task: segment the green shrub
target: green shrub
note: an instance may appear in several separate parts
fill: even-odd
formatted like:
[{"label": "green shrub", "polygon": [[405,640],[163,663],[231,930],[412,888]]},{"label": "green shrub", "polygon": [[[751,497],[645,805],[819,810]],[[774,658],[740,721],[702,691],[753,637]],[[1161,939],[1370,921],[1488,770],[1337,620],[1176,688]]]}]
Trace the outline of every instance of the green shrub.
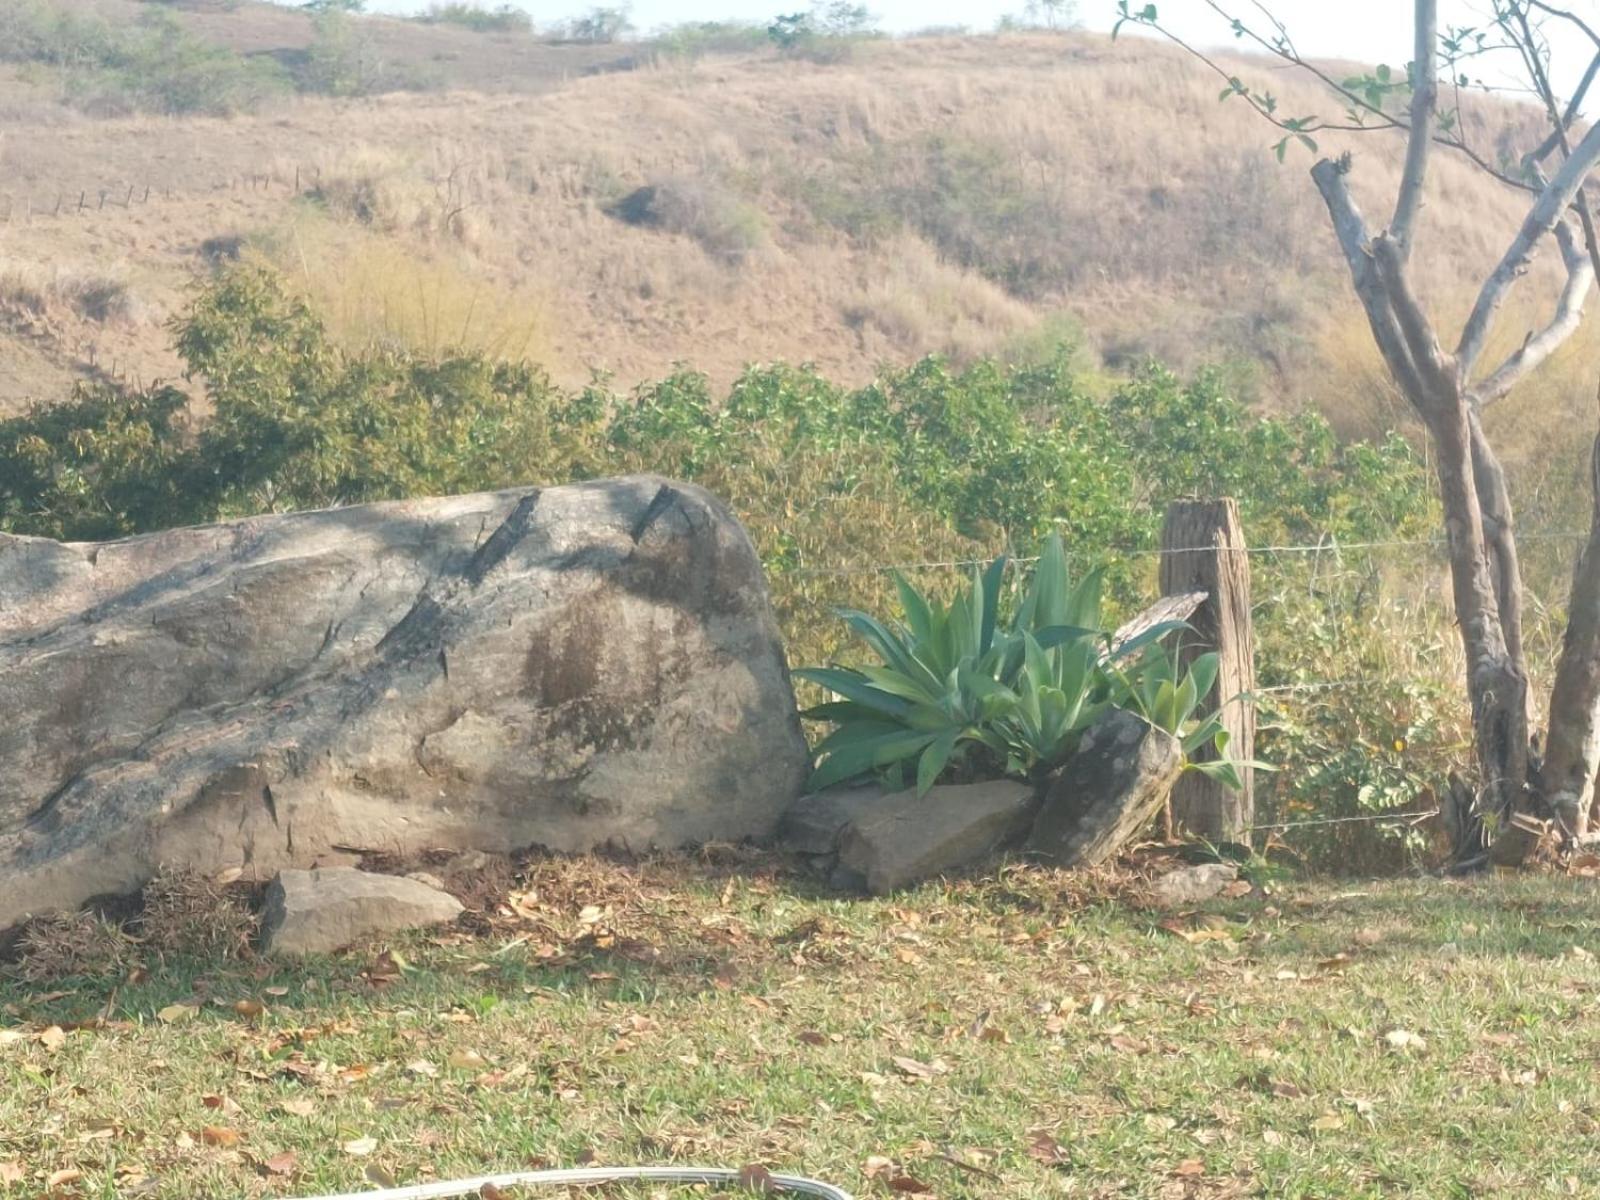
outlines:
[{"label": "green shrub", "polygon": [[475,3],[432,3],[427,10],[413,19],[430,24],[449,24],[484,33],[532,33],[533,21],[529,13],[511,4],[502,4],[491,9]]},{"label": "green shrub", "polygon": [[63,95],[86,109],[111,112],[145,111],[175,115],[195,113],[223,115],[252,110],[287,88],[287,78],[276,63],[264,57],[249,58],[189,35],[175,15],[161,10],[146,11],[134,26],[116,27],[96,16],[82,16],[55,0],[21,0],[0,17],[0,59],[42,65],[60,72]]},{"label": "green shrub", "polygon": [[607,212],[625,223],[693,237],[710,255],[735,266],[749,253],[765,241],[766,233],[761,211],[715,180],[703,178],[672,178],[633,189],[608,206]]},{"label": "green shrub", "polygon": [[[1228,391],[1226,375],[1203,372],[1188,382],[1149,366],[1101,396],[1080,384],[1067,356],[1011,366],[980,362],[959,371],[935,359],[884,372],[868,387],[846,388],[801,365],[752,367],[724,393],[688,369],[616,397],[601,382],[577,391],[554,386],[535,368],[460,351],[341,350],[318,316],[276,276],[253,266],[222,266],[175,327],[185,369],[207,396],[208,418],[195,421],[189,396],[176,388],[83,387],[70,401],[0,422],[0,529],[90,540],[249,513],[647,471],[700,483],[726,498],[747,526],[765,565],[792,661],[874,666],[835,611],[888,612],[902,595],[890,563],[932,608],[957,604],[966,576],[948,565],[1023,551],[1056,535],[1103,563],[1104,613],[1109,625],[1151,591],[1164,504],[1185,494],[1234,494],[1253,545],[1327,545],[1326,554],[1253,556],[1262,726],[1257,752],[1284,769],[1259,786],[1263,820],[1428,809],[1432,788],[1468,750],[1446,594],[1431,586],[1435,561],[1408,549],[1381,568],[1339,546],[1432,537],[1438,525],[1422,461],[1404,440],[1344,444],[1317,418],[1260,418]],[[1349,865],[1398,865],[1416,847],[1343,823],[1296,835],[1296,844]],[[1042,704],[1037,736],[1011,731],[1005,749],[968,739],[949,771],[1051,761],[1078,717],[1046,735]],[[1181,709],[1182,678],[1138,663],[1154,693],[1134,706]],[[1549,617],[1532,614],[1529,644],[1547,645]],[[824,699],[819,683],[801,681],[808,703]]]},{"label": "green shrub", "polygon": [[768,46],[767,32],[761,26],[738,21],[698,21],[680,23],[657,31],[650,37],[649,48],[666,57],[694,60],[713,54],[748,53]]}]

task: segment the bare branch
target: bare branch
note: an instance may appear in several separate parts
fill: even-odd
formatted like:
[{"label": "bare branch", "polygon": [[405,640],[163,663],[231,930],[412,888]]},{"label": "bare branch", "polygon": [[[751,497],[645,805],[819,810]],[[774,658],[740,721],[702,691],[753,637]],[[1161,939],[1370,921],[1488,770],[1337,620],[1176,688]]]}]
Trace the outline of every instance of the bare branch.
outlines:
[{"label": "bare branch", "polygon": [[1580,245],[1569,224],[1564,221],[1557,225],[1555,232],[1568,273],[1568,278],[1550,323],[1536,333],[1532,333],[1481,385],[1473,389],[1474,402],[1481,406],[1500,399],[1528,374],[1539,366],[1577,330],[1582,320],[1583,308],[1595,279],[1594,265],[1586,248]]},{"label": "bare branch", "polygon": [[1365,221],[1349,192],[1346,182],[1347,160],[1322,159],[1310,171],[1327,206],[1337,239],[1349,265],[1355,290],[1364,307],[1376,342],[1397,383],[1411,403],[1422,403],[1426,393],[1420,376],[1395,317],[1389,298],[1374,265]]},{"label": "bare branch", "polygon": [[1588,175],[1600,161],[1600,126],[1595,126],[1588,132],[1556,175],[1540,194],[1511,245],[1484,285],[1463,331],[1456,354],[1460,379],[1465,386],[1481,353],[1493,318],[1515,280],[1524,273],[1539,239],[1553,229],[1579,192]]},{"label": "bare branch", "polygon": [[1443,351],[1432,325],[1411,286],[1403,250],[1392,236],[1385,234],[1372,239],[1372,255],[1379,277],[1420,378],[1425,388],[1425,396],[1436,408],[1452,401],[1456,397],[1455,364]]},{"label": "bare branch", "polygon": [[1413,70],[1414,75],[1406,158],[1390,233],[1397,243],[1402,263],[1408,259],[1411,251],[1417,214],[1420,208],[1436,113],[1438,92],[1436,51],[1437,35],[1437,0],[1415,0],[1415,37]]},{"label": "bare branch", "polygon": [[1530,0],[1531,6],[1549,15],[1571,22],[1591,39],[1596,45],[1600,47],[1600,33],[1590,26],[1580,17],[1570,10],[1560,9],[1539,0]]}]

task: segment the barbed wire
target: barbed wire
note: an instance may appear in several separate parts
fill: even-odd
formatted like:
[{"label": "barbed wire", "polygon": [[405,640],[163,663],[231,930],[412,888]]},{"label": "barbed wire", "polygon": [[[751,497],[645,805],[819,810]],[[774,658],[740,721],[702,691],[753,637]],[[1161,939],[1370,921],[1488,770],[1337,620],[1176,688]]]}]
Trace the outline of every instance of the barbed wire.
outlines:
[{"label": "barbed wire", "polygon": [[[1332,556],[1347,552],[1402,548],[1444,549],[1448,545],[1444,538],[1426,539],[1397,539],[1350,542],[1326,541],[1312,544],[1235,547],[1204,546],[1168,548],[1130,547],[1113,548],[1106,552],[1110,556],[1139,557],[1165,557],[1183,554],[1229,552],[1250,555],[1324,554]],[[799,567],[775,572],[787,577],[855,576],[884,573],[988,567],[994,558],[959,559],[828,567]],[[1585,541],[1589,534],[1576,531],[1546,531],[1516,534],[1518,542],[1559,541]],[[1037,555],[1009,557],[1008,564],[1025,565],[1039,561]]]},{"label": "barbed wire", "polygon": [[1439,815],[1442,810],[1436,808],[1421,812],[1382,813],[1323,818],[1311,818],[1302,820],[1264,823],[1250,826],[1241,833],[1342,824],[1384,821],[1399,821],[1415,825]]}]

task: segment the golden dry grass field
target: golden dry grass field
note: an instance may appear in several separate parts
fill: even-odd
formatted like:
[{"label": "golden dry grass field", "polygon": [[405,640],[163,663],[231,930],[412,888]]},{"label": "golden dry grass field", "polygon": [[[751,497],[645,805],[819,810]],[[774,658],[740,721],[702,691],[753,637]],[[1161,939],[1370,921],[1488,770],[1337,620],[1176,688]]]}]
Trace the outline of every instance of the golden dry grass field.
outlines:
[{"label": "golden dry grass field", "polygon": [[[1024,355],[1072,330],[1111,369],[1153,354],[1181,368],[1226,358],[1253,365],[1265,402],[1322,407],[1342,429],[1365,432],[1398,421],[1309,177],[1306,151],[1275,161],[1269,131],[1241,103],[1219,104],[1217,80],[1180,53],[1144,40],[1073,34],[917,38],[863,43],[841,61],[816,63],[762,51],[684,58],[638,45],[578,46],[381,18],[358,21],[371,52],[431,87],[349,100],[290,94],[234,117],[103,116],[66,102],[67,72],[35,63],[0,67],[0,413],[63,395],[73,379],[97,372],[148,380],[175,372],[166,324],[209,259],[243,245],[293,273],[347,338],[477,347],[537,359],[566,383],[603,370],[623,387],[689,362],[724,382],[749,361],[808,360],[847,382],[926,353]],[[1475,283],[1516,228],[1522,197],[1445,153],[1432,176],[1423,237],[1427,297],[1445,315],[1465,312]],[[314,37],[307,14],[263,5],[191,3],[174,11],[196,37],[292,64]],[[1506,408],[1539,413],[1538,428],[1559,428],[1592,405],[1579,365],[1595,356],[1591,336]],[[1356,195],[1376,215],[1397,177],[1399,142],[1379,133],[1321,147],[1356,151]],[[1463,124],[1487,158],[1504,155],[1533,112],[1500,102],[1469,104]],[[1241,72],[1267,80],[1288,112],[1332,111],[1310,84],[1240,59]],[[1515,345],[1548,301],[1544,262],[1501,327],[1502,342]],[[643,187],[656,188],[652,220],[625,220],[618,204]],[[90,0],[81,7],[127,23],[148,7],[129,0]]]}]

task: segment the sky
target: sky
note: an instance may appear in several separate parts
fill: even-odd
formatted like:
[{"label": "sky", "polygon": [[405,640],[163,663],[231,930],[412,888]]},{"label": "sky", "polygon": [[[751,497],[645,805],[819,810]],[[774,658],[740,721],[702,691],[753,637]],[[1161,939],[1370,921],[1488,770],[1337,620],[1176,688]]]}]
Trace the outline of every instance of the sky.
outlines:
[{"label": "sky", "polygon": [[[1402,0],[1280,0],[1267,6],[1285,23],[1303,54],[1402,65],[1410,59],[1412,5]],[[962,25],[977,30],[989,30],[1002,15],[1021,12],[1027,0],[865,0],[879,27],[897,33],[933,26]],[[808,0],[632,0],[632,19],[641,30],[692,20],[769,21],[777,12],[808,8]],[[1178,34],[1203,46],[1228,45],[1234,40],[1225,23],[1204,0],[1157,0],[1161,19]],[[602,3],[615,4],[619,0],[512,0],[543,24],[553,24]],[[1441,25],[1480,25],[1489,0],[1441,0]],[[1109,30],[1115,19],[1116,0],[1077,0],[1077,19],[1086,29]],[[1555,47],[1560,75],[1574,80],[1589,59],[1582,56],[1588,42]],[[426,7],[425,0],[369,0],[373,10],[406,13]],[[1570,0],[1571,7],[1600,29],[1600,0]],[[1258,11],[1253,0],[1219,0],[1220,7],[1244,17]],[[482,0],[492,6],[503,0]]]}]

